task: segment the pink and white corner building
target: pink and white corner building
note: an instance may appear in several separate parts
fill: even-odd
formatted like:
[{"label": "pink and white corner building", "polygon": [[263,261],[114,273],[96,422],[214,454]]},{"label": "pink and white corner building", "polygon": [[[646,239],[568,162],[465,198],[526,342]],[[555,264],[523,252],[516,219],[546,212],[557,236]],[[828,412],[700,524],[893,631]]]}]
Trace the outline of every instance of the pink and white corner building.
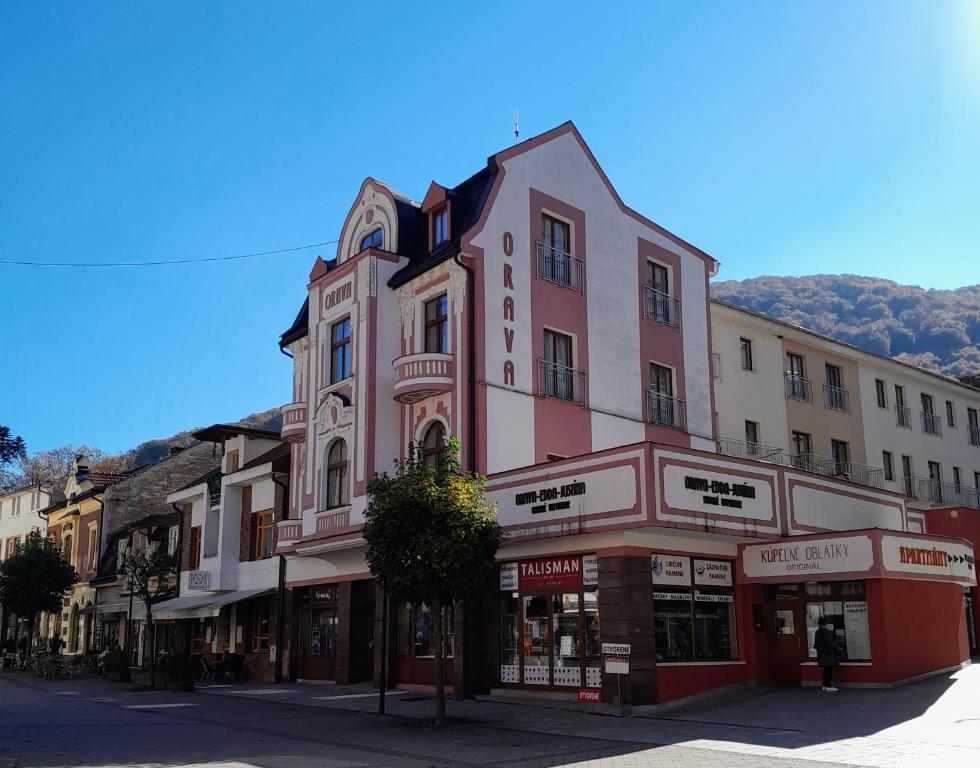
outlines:
[{"label": "pink and white corner building", "polygon": [[[715,423],[708,282],[719,266],[714,259],[625,205],[573,124],[567,123],[491,156],[482,169],[453,188],[432,183],[419,203],[368,177],[348,211],[334,258],[315,260],[302,309],[279,343],[294,363],[292,401],[283,408],[282,437],[292,444],[288,519],[279,522],[277,551],[286,556],[289,618],[282,658],[291,678],[349,682],[380,677],[382,602],[365,562],[362,534],[367,483],[417,440],[433,451],[446,434],[460,437],[464,465],[486,476],[508,538],[500,554],[500,578],[479,605],[449,609],[447,680],[467,691],[566,698],[598,706],[663,702],[734,684],[776,681],[798,684],[819,679],[809,649],[817,618],[830,616],[846,649],[842,680],[856,684],[889,684],[966,662],[962,586],[976,583],[970,544],[910,532],[903,497],[799,468],[719,455]],[[428,686],[434,681],[429,606],[392,601],[389,680],[399,687]],[[942,642],[909,643],[907,611],[929,611],[930,620],[949,628]]]}]

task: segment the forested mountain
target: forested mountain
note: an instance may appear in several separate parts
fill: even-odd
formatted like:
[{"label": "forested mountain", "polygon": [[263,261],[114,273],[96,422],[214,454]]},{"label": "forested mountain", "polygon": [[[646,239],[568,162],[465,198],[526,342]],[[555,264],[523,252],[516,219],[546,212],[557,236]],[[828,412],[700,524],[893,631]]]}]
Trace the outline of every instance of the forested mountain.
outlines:
[{"label": "forested mountain", "polygon": [[712,296],[790,322],[866,349],[954,377],[980,373],[980,284],[949,290],[928,290],[915,286],[901,285],[888,280],[852,275],[815,275],[802,277],[765,276],[739,281],[731,280],[712,283]]}]

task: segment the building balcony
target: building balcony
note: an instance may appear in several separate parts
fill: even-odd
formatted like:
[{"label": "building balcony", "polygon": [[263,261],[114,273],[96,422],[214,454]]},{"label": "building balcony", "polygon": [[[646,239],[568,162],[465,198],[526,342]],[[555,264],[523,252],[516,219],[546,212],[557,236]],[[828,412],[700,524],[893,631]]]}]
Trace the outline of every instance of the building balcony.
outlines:
[{"label": "building balcony", "polygon": [[670,327],[680,327],[680,301],[675,297],[644,284],[644,316],[648,319],[654,320]]},{"label": "building balcony", "polygon": [[787,467],[792,467],[793,465],[789,457],[780,448],[763,444],[725,436],[718,437],[720,452],[725,455],[776,464]]},{"label": "building balcony", "polygon": [[802,402],[812,402],[812,381],[800,375],[785,371],[784,377],[785,398]]},{"label": "building balcony", "polygon": [[934,414],[925,412],[920,413],[921,418],[922,432],[925,434],[929,434],[937,436],[941,436],[941,421],[940,417]]},{"label": "building balcony", "polygon": [[679,399],[651,389],[647,391],[647,421],[651,424],[686,430],[686,408],[684,400]]},{"label": "building balcony", "polygon": [[849,390],[840,387],[824,384],[824,397],[825,407],[837,411],[846,413],[850,411],[849,404]]},{"label": "building balcony", "polygon": [[303,534],[303,524],[302,520],[295,519],[279,520],[277,526],[277,537],[276,535],[277,546],[283,546],[291,544],[301,539]]},{"label": "building balcony", "polygon": [[980,510],[980,491],[965,485],[922,477],[904,477],[902,480],[903,492],[908,499],[943,506],[966,507]]},{"label": "building balcony", "polygon": [[453,355],[440,353],[416,353],[399,357],[392,362],[395,374],[394,399],[402,403],[414,403],[431,396],[453,391],[455,371]]},{"label": "building balcony", "polygon": [[306,438],[307,407],[305,403],[292,403],[281,407],[282,420],[281,437],[284,441],[292,443],[304,442]]},{"label": "building balcony", "polygon": [[895,408],[896,412],[896,424],[899,428],[912,429],[911,416],[911,412],[909,407],[896,404]]},{"label": "building balcony", "polygon": [[587,375],[584,371],[565,366],[545,360],[537,360],[538,384],[537,392],[539,396],[564,400],[585,406],[587,402]]},{"label": "building balcony", "polygon": [[545,243],[537,242],[537,273],[538,277],[582,293],[584,289],[584,264],[582,260],[575,257],[571,254],[555,248]]},{"label": "building balcony", "polygon": [[833,458],[811,453],[795,455],[788,455],[780,448],[723,436],[719,438],[719,449],[722,454],[759,461],[814,473],[880,489],[884,487],[884,473],[882,469],[850,461],[835,461]]}]

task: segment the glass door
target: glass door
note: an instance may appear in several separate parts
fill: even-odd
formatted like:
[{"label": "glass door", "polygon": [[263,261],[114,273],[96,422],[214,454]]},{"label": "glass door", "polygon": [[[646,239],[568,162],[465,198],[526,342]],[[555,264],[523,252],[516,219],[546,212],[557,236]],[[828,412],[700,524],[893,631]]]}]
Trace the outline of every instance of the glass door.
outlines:
[{"label": "glass door", "polygon": [[531,685],[551,685],[551,641],[550,636],[549,597],[545,595],[522,596],[524,632],[523,637],[523,683]]},{"label": "glass door", "polygon": [[554,685],[559,686],[581,686],[580,658],[579,593],[564,593],[553,595],[554,657]]}]

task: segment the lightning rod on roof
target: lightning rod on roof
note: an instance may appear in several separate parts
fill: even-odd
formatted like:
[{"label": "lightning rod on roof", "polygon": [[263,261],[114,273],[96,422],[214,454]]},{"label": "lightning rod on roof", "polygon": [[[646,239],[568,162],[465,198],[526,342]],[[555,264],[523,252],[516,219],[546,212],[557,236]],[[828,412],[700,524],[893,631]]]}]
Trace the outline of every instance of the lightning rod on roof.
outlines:
[{"label": "lightning rod on roof", "polygon": [[519,116],[518,111],[519,110],[515,109],[514,131],[515,141],[515,145],[519,140]]}]

